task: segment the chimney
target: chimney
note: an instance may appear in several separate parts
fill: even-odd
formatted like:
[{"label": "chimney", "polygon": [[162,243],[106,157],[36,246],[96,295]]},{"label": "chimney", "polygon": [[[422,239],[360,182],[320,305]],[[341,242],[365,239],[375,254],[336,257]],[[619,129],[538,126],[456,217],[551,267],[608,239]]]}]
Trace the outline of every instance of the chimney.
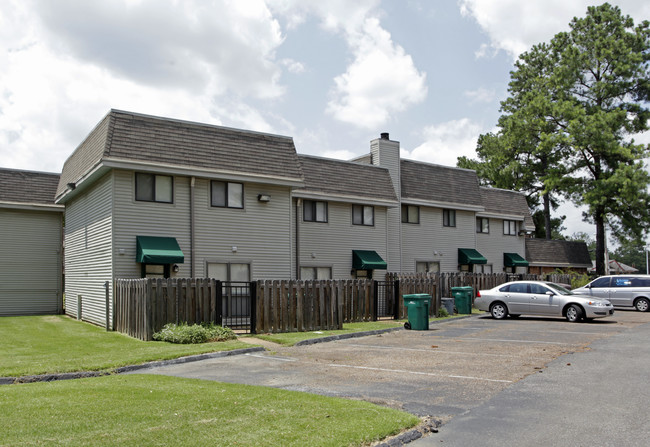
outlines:
[{"label": "chimney", "polygon": [[383,140],[389,140],[389,134],[388,132],[384,132],[380,134],[380,138]]}]

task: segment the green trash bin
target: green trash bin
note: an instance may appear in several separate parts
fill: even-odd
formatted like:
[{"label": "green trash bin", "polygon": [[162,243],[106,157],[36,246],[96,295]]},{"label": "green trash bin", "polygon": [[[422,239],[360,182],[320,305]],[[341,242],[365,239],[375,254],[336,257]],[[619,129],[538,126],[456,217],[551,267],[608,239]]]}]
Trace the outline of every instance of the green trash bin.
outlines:
[{"label": "green trash bin", "polygon": [[404,305],[407,309],[408,319],[408,323],[405,324],[405,327],[415,330],[429,330],[429,308],[431,299],[431,295],[427,294],[411,294],[403,296],[404,301]]},{"label": "green trash bin", "polygon": [[465,286],[463,287],[452,287],[452,295],[454,299],[456,309],[459,314],[471,314],[472,301],[474,292],[473,287],[469,286]]}]

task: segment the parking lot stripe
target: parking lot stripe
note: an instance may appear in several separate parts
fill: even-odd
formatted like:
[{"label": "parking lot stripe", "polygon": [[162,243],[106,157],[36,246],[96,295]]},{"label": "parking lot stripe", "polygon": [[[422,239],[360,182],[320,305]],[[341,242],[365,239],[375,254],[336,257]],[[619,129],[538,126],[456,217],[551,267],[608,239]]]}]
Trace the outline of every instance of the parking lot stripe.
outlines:
[{"label": "parking lot stripe", "polygon": [[[455,337],[458,339],[465,341],[465,340],[480,341],[506,342],[513,343],[523,343],[542,344],[565,345],[572,345],[572,343],[552,342],[546,341],[524,340],[502,339],[489,339],[483,338],[461,337]],[[579,344],[581,343],[576,343]]]},{"label": "parking lot stripe", "polygon": [[403,370],[390,369],[371,367],[350,365],[334,364],[330,364],[327,366],[334,367],[367,370],[405,374],[422,375],[429,376],[453,378],[473,380],[493,382],[506,383],[514,383],[510,380],[494,379],[468,376],[450,375],[433,373]]},{"label": "parking lot stripe", "polygon": [[433,348],[426,349],[412,348],[407,348],[392,346],[379,346],[375,345],[353,344],[346,344],[346,346],[360,347],[362,348],[391,350],[408,351],[447,354],[474,355],[481,356],[504,357],[508,357],[510,358],[519,356],[508,354],[480,353],[476,352],[448,351],[443,349]]}]

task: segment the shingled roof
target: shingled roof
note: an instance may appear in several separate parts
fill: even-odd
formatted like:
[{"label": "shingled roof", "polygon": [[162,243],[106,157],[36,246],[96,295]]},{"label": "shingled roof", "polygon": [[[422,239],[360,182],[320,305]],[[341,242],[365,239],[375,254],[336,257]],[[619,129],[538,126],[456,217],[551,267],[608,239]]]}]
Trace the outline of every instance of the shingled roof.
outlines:
[{"label": "shingled roof", "polygon": [[482,208],[483,206],[479,189],[478,179],[475,171],[471,170],[437,165],[401,159],[401,194],[404,201],[411,199],[447,204],[451,207],[458,206],[467,206],[473,208]]},{"label": "shingled roof", "polygon": [[524,220],[524,225],[527,230],[534,230],[535,226],[524,194],[515,191],[486,187],[480,187],[480,191],[483,204],[485,208],[485,213],[509,216],[521,216]]},{"label": "shingled roof", "polygon": [[0,168],[0,203],[9,204],[38,205],[54,205],[55,192],[59,181],[59,174]]},{"label": "shingled roof", "polygon": [[294,190],[294,195],[299,196],[312,195],[349,200],[365,199],[371,201],[391,202],[397,204],[397,199],[389,172],[386,168],[360,163],[302,155],[298,155],[305,178],[305,187]]},{"label": "shingled roof", "polygon": [[528,260],[531,266],[546,266],[562,268],[566,268],[570,267],[577,268],[590,268],[592,265],[587,246],[584,242],[557,240],[551,240],[530,238],[526,238],[525,242],[526,254],[526,260]]},{"label": "shingled roof", "polygon": [[235,129],[115,110],[111,110],[68,159],[64,165],[56,197],[65,193],[69,184],[75,184],[104,162],[146,163],[150,166],[164,166],[170,168],[196,169],[208,176],[222,174],[237,174],[256,177],[261,181],[273,179],[278,182],[292,183],[302,183],[303,178],[292,138],[288,137]]}]

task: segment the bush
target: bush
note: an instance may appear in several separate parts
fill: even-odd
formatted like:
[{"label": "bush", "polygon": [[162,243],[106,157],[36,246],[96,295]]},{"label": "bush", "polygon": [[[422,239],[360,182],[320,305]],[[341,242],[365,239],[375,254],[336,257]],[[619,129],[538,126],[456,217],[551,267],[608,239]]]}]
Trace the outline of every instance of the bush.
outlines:
[{"label": "bush", "polygon": [[163,341],[180,344],[196,344],[208,342],[213,342],[231,340],[237,337],[230,328],[218,326],[213,324],[189,325],[187,323],[175,324],[170,324],[165,325],[161,331],[153,334],[153,339],[157,341]]},{"label": "bush", "polygon": [[446,308],[444,307],[440,307],[438,311],[438,317],[441,318],[446,318],[450,316]]}]

